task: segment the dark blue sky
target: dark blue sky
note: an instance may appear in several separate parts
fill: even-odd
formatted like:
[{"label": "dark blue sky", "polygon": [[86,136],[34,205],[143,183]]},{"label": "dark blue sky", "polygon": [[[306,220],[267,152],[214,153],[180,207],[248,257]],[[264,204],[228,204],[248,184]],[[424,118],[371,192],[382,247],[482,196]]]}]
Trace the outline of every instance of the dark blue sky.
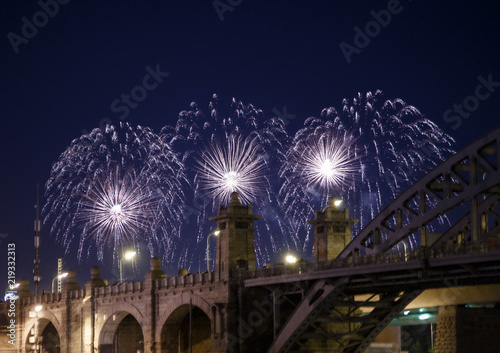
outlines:
[{"label": "dark blue sky", "polygon": [[[37,183],[43,186],[49,175],[51,166],[74,138],[96,127],[106,118],[117,124],[122,112],[112,112],[111,103],[141,84],[149,66],[169,73],[124,120],[130,123],[150,126],[156,131],[166,124],[174,124],[179,111],[187,108],[192,100],[205,109],[213,93],[219,94],[221,106],[229,106],[232,96],[262,108],[268,117],[273,109],[287,107],[288,112],[298,116],[290,123],[289,132],[294,133],[308,116],[318,116],[322,108],[333,105],[338,107],[343,97],[354,97],[358,91],[382,89],[388,99],[399,97],[417,108],[456,139],[457,150],[499,125],[496,110],[500,96],[500,53],[498,12],[492,2],[404,0],[400,1],[235,1],[72,1],[49,8],[54,17],[38,13],[43,8],[35,1],[6,0],[1,3],[1,91],[0,208],[0,290],[6,286],[7,243],[15,242],[17,250],[17,278],[32,277],[34,203]],[[42,289],[49,289],[51,279],[55,274],[57,257],[63,256],[63,250],[44,228],[42,232]],[[355,46],[356,28],[373,33],[368,43],[362,41],[347,61],[340,46]],[[80,283],[87,281],[89,264],[78,265],[71,257],[66,257],[67,266],[77,269]],[[369,24],[374,18],[373,12],[387,14],[388,9],[393,12],[385,27]],[[459,114],[446,111],[465,101],[470,110],[461,113],[465,119],[457,125]],[[213,3],[220,7],[232,9],[219,14]],[[39,23],[35,32],[26,23]],[[114,278],[107,269],[102,275],[106,278]],[[147,271],[143,265],[137,280]],[[488,87],[482,82],[490,80]]]}]

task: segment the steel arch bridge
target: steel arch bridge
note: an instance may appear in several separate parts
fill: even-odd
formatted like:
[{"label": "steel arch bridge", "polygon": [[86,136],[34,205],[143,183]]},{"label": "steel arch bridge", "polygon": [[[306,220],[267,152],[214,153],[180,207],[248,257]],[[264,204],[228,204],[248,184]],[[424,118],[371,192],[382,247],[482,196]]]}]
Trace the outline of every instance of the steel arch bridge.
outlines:
[{"label": "steel arch bridge", "polygon": [[[500,276],[500,127],[474,142],[432,170],[399,196],[368,224],[326,268],[311,270],[298,276],[294,274],[271,278],[254,278],[245,281],[245,286],[264,286],[272,291],[282,291],[285,285],[295,287],[305,294],[285,323],[276,333],[268,353],[308,351],[362,353],[386,325],[425,289],[484,283],[499,283]],[[441,234],[433,234],[429,231],[440,221],[459,218],[454,224],[449,224]],[[406,251],[403,260],[394,260],[393,254],[400,252],[401,244],[406,248],[410,240],[417,244],[416,251]],[[368,299],[359,300],[356,294],[370,293]],[[359,314],[360,308],[371,307],[369,314]]]},{"label": "steel arch bridge", "polygon": [[[436,249],[457,237],[460,233],[464,241],[473,242],[481,241],[499,233],[500,210],[496,209],[500,195],[500,128],[497,128],[457,153],[428,173],[381,211],[350,243],[338,257],[346,258],[362,254],[385,253],[413,235],[421,245]],[[445,215],[450,214],[455,210],[463,208],[464,204],[469,204],[467,212],[462,218],[431,243],[428,234],[428,225]]]}]

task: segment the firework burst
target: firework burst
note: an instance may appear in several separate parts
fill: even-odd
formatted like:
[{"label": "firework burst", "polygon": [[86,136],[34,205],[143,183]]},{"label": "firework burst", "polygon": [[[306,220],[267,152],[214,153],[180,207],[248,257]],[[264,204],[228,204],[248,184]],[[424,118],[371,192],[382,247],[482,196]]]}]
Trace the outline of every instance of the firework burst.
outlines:
[{"label": "firework burst", "polygon": [[[97,129],[72,141],[70,145],[61,155],[52,168],[50,177],[45,186],[47,200],[42,212],[45,224],[51,224],[50,231],[65,248],[68,253],[75,242],[79,243],[78,256],[79,261],[89,256],[91,249],[89,238],[95,239],[93,243],[99,251],[98,258],[102,260],[104,247],[114,245],[116,240],[122,245],[126,239],[134,244],[145,240],[152,256],[163,250],[167,261],[172,254],[176,236],[179,232],[182,214],[181,204],[184,197],[182,189],[183,169],[174,152],[151,129],[139,126],[133,127],[126,123],[121,123],[117,126],[108,125],[104,131]],[[159,226],[155,229],[149,228],[149,233],[126,232],[124,227],[120,233],[112,232],[122,223],[118,221],[127,208],[120,203],[121,213],[117,203],[113,209],[115,221],[99,219],[97,215],[105,213],[106,202],[116,201],[118,197],[123,198],[127,190],[130,195],[134,191],[136,199],[135,211],[143,207],[149,215],[156,217],[151,223]],[[147,196],[155,198],[154,205],[139,205],[143,202],[149,203]],[[136,230],[142,221],[135,218]],[[115,256],[120,249],[115,247],[113,252]],[[153,213],[152,208],[162,210]]]},{"label": "firework burst", "polygon": [[258,139],[254,137],[244,139],[240,136],[231,135],[227,140],[227,144],[223,145],[214,142],[203,152],[201,160],[198,160],[197,175],[197,180],[200,186],[200,189],[209,199],[213,200],[214,207],[221,204],[225,204],[229,203],[231,193],[238,192],[243,203],[254,203],[258,200],[258,196],[265,190],[265,185],[264,174],[267,169],[263,157],[258,146]]},{"label": "firework burst", "polygon": [[[282,207],[296,248],[306,251],[307,241],[302,240],[300,233],[306,222],[313,216],[315,207],[319,207],[334,194],[340,196],[345,188],[349,188],[360,168],[359,157],[356,156],[356,145],[351,135],[340,134],[335,131],[322,129],[310,134],[297,136],[287,154],[287,158],[280,171],[280,177],[283,181],[282,186],[279,193]],[[308,233],[306,240],[310,237]]]},{"label": "firework burst", "polygon": [[[277,200],[279,186],[276,178],[269,170],[279,170],[281,164],[284,159],[289,139],[283,119],[275,117],[265,118],[263,111],[250,104],[245,104],[233,98],[229,109],[220,109],[217,97],[214,93],[205,115],[195,102],[191,103],[189,110],[180,111],[175,127],[165,126],[160,134],[165,142],[172,146],[174,150],[182,156],[182,161],[186,167],[185,171],[191,187],[185,190],[186,200],[184,207],[184,220],[187,225],[194,219],[198,227],[191,238],[186,238],[181,255],[177,262],[178,266],[191,268],[203,259],[205,250],[204,241],[212,229],[206,221],[232,190],[236,190],[235,184],[246,184],[246,190],[240,187],[238,191],[245,202],[251,201],[256,213],[265,211],[271,217],[266,217],[255,225],[256,255],[258,264],[265,264],[284,247],[288,248],[288,239],[283,233],[280,210]],[[256,174],[242,162],[238,166],[237,154],[246,161],[251,161],[241,153],[242,148],[252,155],[251,160],[260,169]],[[233,166],[223,162],[228,158],[232,158]],[[223,154],[231,152],[236,154]]]},{"label": "firework burst", "polygon": [[155,237],[150,237],[151,234],[157,234],[165,222],[161,208],[164,197],[158,189],[152,189],[148,185],[137,181],[145,178],[130,170],[123,174],[117,166],[114,170],[105,172],[91,184],[86,194],[81,194],[81,200],[77,206],[77,211],[74,219],[76,223],[80,224],[86,237],[80,239],[79,252],[86,248],[85,243],[90,242],[98,250],[98,257],[102,260],[105,247],[116,249],[120,254],[126,246],[137,249],[139,241],[154,242]]},{"label": "firework burst", "polygon": [[353,149],[351,141],[343,137],[333,137],[330,135],[323,135],[318,139],[314,139],[305,143],[294,146],[292,154],[295,155],[289,159],[296,161],[296,178],[303,178],[306,182],[307,189],[313,189],[327,197],[337,190],[344,186],[348,186],[353,179],[354,173],[358,171],[355,161],[350,152]]},{"label": "firework burst", "polygon": [[[384,100],[381,91],[363,93],[350,100],[344,98],[340,112],[332,107],[323,109],[320,118],[310,118],[305,121],[304,127],[295,134],[294,144],[311,139],[319,139],[333,131],[341,135],[352,136],[355,142],[352,156],[361,158],[359,172],[355,177],[354,182],[342,186],[341,195],[352,212],[354,218],[359,218],[360,222],[354,226],[355,232],[363,227],[386,205],[424,173],[455,152],[450,147],[455,141],[431,121],[423,116],[418,109],[405,103],[402,99]],[[298,209],[299,206],[313,208],[310,202],[305,206],[298,202],[287,211],[291,214],[303,215]],[[285,194],[285,200],[292,195]],[[287,192],[294,191],[290,187]],[[301,217],[294,219],[296,223]]]}]

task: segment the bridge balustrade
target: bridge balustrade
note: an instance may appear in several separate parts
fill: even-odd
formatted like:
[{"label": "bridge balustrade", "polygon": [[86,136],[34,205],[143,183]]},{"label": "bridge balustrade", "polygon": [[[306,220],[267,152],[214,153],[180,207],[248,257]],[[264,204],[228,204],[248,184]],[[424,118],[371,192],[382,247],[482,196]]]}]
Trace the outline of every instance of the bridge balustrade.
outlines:
[{"label": "bridge balustrade", "polygon": [[250,271],[244,271],[236,269],[232,273],[233,278],[241,280],[268,277],[306,273],[319,271],[329,269],[334,269],[347,267],[368,266],[383,264],[398,263],[418,260],[422,261],[437,258],[496,252],[500,251],[500,239],[489,239],[488,241],[478,242],[465,242],[458,244],[451,244],[440,249],[428,248],[423,247],[408,251],[393,251],[356,257],[334,259],[330,262],[313,262],[301,261],[292,265],[287,265],[279,264],[270,268],[263,268]]}]

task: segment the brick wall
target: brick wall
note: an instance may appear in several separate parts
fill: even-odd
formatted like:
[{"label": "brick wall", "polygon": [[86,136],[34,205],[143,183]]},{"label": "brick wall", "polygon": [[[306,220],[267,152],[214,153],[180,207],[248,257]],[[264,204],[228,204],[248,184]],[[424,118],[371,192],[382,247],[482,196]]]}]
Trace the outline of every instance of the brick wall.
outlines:
[{"label": "brick wall", "polygon": [[498,352],[500,345],[500,308],[477,308],[455,307],[443,307],[439,310],[435,341],[435,353],[485,353]]}]

